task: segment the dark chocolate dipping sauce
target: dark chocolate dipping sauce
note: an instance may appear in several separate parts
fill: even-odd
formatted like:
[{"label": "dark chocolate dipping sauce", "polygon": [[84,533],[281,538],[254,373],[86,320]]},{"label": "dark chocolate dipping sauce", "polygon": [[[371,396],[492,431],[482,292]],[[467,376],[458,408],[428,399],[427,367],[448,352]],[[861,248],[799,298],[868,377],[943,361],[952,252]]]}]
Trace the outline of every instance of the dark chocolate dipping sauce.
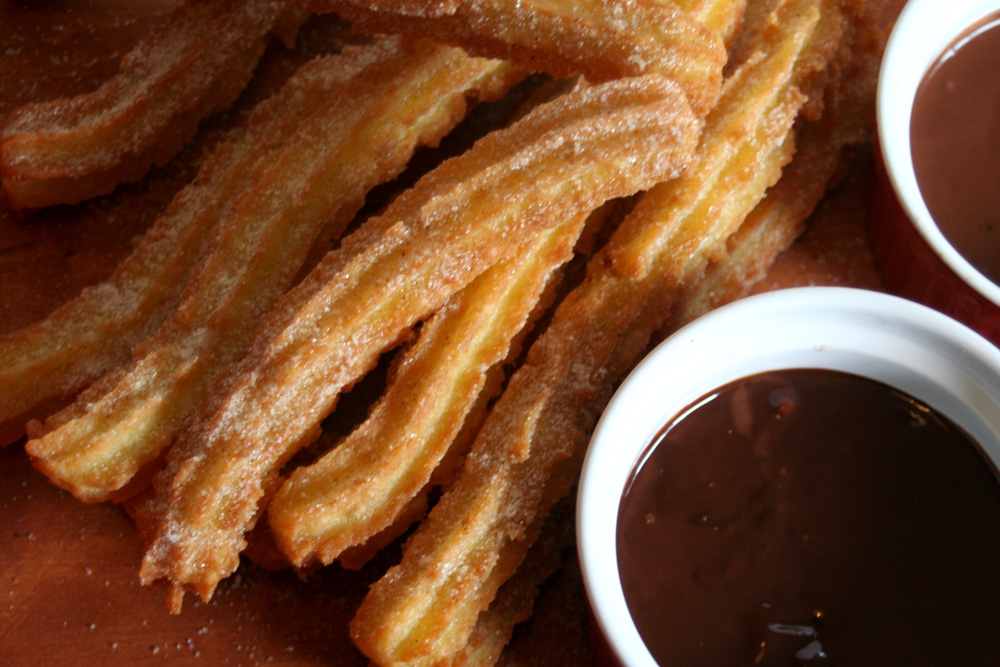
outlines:
[{"label": "dark chocolate dipping sauce", "polygon": [[883,384],[834,370],[796,369],[747,377],[701,399],[664,428],[637,468],[625,492],[619,514],[617,552],[626,601],[640,633],[658,663],[665,666],[790,665],[1000,665],[1000,478],[979,447],[961,430],[918,401]]},{"label": "dark chocolate dipping sauce", "polygon": [[955,249],[992,281],[1000,284],[1000,12],[972,27],[943,53],[926,74],[917,91],[911,118],[911,141],[913,161],[918,184],[928,209],[941,231]]}]

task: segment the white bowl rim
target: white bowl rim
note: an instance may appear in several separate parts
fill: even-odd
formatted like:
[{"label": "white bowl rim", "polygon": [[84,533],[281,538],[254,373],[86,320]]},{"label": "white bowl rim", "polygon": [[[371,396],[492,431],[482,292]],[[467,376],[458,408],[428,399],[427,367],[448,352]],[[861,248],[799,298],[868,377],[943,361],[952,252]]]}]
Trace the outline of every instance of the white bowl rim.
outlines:
[{"label": "white bowl rim", "polygon": [[[702,381],[682,372],[666,391],[677,394],[663,401],[659,416],[635,414],[648,406],[664,385],[664,370],[681,360],[689,364],[700,358],[698,348],[726,353],[721,341],[727,337],[736,358],[755,358],[753,346],[769,331],[775,343],[761,352],[762,370],[785,368],[836,368],[879,379],[917,396],[965,427],[981,444],[996,465],[1000,466],[1000,349],[975,332],[951,318],[916,302],[874,291],[840,287],[804,287],[776,291],[750,297],[715,310],[677,332],[654,349],[622,383],[598,423],[585,459],[578,492],[577,531],[579,556],[586,592],[596,621],[616,657],[627,666],[656,666],[630,618],[618,578],[615,532],[618,502],[631,468],[664,423],[692,401],[724,383],[748,375],[744,372],[725,373],[730,361],[714,356],[706,365],[708,380]],[[779,360],[785,346],[798,357],[788,365]],[[882,347],[878,355],[865,346],[869,338]],[[941,373],[942,364],[955,367],[954,373]],[[739,331],[739,346],[731,346],[734,331]],[[887,380],[897,372],[914,377]],[[623,444],[630,430],[639,435]],[[910,358],[927,347],[927,355]],[[673,384],[691,387],[674,390]],[[807,357],[816,363],[799,363]],[[942,400],[956,405],[941,406]]]},{"label": "white bowl rim", "polygon": [[969,27],[1000,10],[1000,0],[910,0],[901,12],[887,42],[880,71],[876,102],[876,127],[885,170],[902,208],[933,252],[968,285],[1000,308],[1000,286],[985,276],[954,248],[938,228],[921,196],[913,167],[910,146],[910,124],[912,107],[917,88],[924,74],[942,52]]}]

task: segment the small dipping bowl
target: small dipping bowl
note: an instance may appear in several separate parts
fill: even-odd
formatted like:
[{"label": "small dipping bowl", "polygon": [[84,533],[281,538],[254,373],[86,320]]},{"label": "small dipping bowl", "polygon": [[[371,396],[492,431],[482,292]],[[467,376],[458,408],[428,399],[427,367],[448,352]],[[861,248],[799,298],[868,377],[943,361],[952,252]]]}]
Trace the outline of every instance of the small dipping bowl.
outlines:
[{"label": "small dipping bowl", "polygon": [[945,237],[933,219],[919,189],[911,152],[911,118],[918,87],[929,69],[955,40],[978,22],[1000,10],[1000,0],[910,0],[899,16],[888,41],[880,73],[877,96],[877,152],[872,201],[869,210],[869,235],[876,262],[890,291],[927,304],[964,322],[994,342],[1000,344],[1000,288],[962,256]]},{"label": "small dipping bowl", "polygon": [[632,620],[620,577],[617,550],[617,525],[622,497],[638,463],[668,423],[703,396],[734,381],[768,371],[795,369],[829,369],[873,379],[909,394],[951,420],[979,443],[996,470],[1000,464],[1000,349],[955,320],[913,301],[877,292],[837,287],[804,287],[777,291],[744,299],[712,312],[682,329],[654,349],[630,374],[608,405],[595,430],[584,463],[578,491],[577,526],[578,549],[585,588],[593,615],[595,647],[602,663],[636,667],[657,665]]}]

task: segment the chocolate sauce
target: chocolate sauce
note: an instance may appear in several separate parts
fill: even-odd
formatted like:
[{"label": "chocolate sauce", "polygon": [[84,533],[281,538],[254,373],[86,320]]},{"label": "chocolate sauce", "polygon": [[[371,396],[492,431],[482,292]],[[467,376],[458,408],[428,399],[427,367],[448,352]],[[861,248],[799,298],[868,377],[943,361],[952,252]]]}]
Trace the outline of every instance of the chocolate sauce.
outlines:
[{"label": "chocolate sauce", "polygon": [[1000,665],[1000,478],[979,447],[961,430],[920,402],[883,384],[846,373],[799,368],[749,377],[725,386],[694,404],[666,427],[640,463],[625,492],[619,514],[617,551],[626,600],[642,637],[659,664],[667,666],[710,665]]},{"label": "chocolate sauce", "polygon": [[996,13],[972,27],[943,53],[926,74],[917,91],[911,119],[911,147],[917,181],[929,211],[942,232],[956,250],[994,282],[1000,283],[1000,13]]}]

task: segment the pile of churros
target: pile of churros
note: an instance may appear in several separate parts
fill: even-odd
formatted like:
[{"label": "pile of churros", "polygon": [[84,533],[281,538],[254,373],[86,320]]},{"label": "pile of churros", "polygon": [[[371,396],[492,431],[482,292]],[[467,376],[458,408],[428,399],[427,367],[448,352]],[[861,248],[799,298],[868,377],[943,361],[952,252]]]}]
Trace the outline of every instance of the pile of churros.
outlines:
[{"label": "pile of churros", "polygon": [[[0,180],[11,208],[31,209],[98,197],[172,159],[210,114],[227,107],[253,81],[255,65],[271,39],[292,43],[312,15],[335,12],[352,26],[337,53],[304,63],[201,161],[199,168],[113,274],[33,325],[0,337],[0,430],[11,443],[25,436],[34,467],[84,502],[123,502],[147,544],[139,572],[143,583],[167,582],[169,609],[180,613],[186,589],[208,599],[246,554],[307,573],[329,563],[356,568],[389,543],[404,539],[401,560],[374,584],[350,626],[357,647],[379,665],[493,664],[571,539],[567,504],[591,430],[618,383],[657,338],[710,309],[742,296],[798,234],[822,195],[840,177],[852,148],[869,140],[876,75],[885,35],[880,0],[300,0],[190,0],[124,58],[119,74],[88,95],[28,105],[13,112],[0,128]],[[383,392],[348,434],[332,428],[339,398],[381,364],[389,368]],[[477,119],[474,142],[431,164],[413,164],[420,147],[436,146],[486,101],[499,111]],[[384,186],[409,169],[408,187]]]}]

